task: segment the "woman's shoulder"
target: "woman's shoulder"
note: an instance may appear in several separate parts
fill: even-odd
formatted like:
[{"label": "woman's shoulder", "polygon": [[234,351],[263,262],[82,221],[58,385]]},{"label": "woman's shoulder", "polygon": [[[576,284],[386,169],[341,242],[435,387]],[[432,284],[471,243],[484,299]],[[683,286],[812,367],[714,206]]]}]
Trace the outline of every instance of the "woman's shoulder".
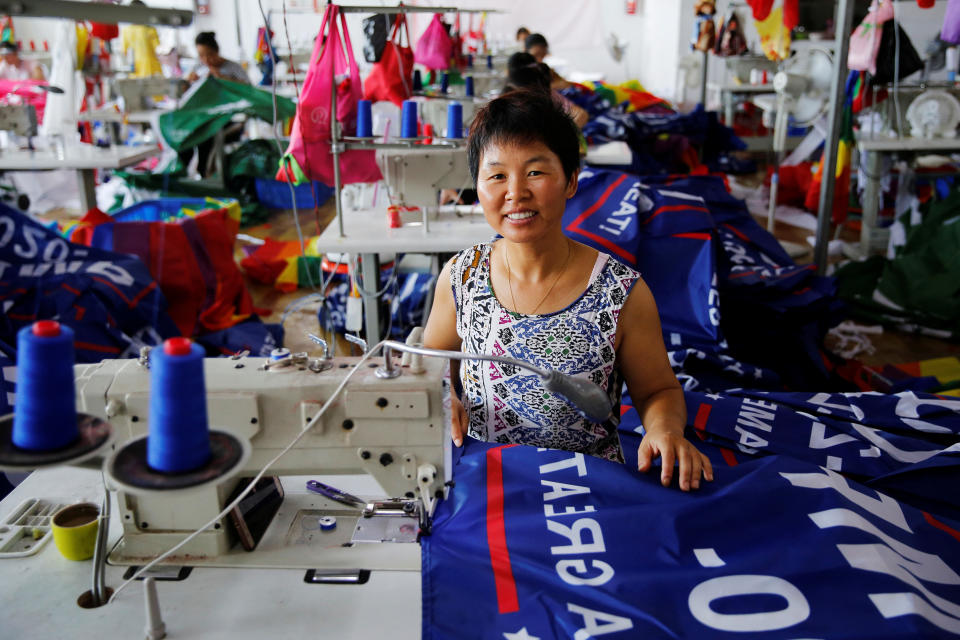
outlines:
[{"label": "woman's shoulder", "polygon": [[457,253],[449,262],[451,277],[460,282],[466,282],[481,265],[490,250],[491,243],[479,243]]}]

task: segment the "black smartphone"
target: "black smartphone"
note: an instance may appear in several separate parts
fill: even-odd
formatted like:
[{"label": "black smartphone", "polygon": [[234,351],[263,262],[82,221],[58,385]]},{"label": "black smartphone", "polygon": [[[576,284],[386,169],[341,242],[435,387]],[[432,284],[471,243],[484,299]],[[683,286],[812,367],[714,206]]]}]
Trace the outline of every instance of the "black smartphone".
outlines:
[{"label": "black smartphone", "polygon": [[[248,551],[254,550],[282,503],[284,495],[282,485],[278,477],[263,477],[255,487],[229,514],[230,527],[236,535],[243,548]],[[241,478],[229,499],[228,504],[232,502],[248,485],[253,478]]]}]

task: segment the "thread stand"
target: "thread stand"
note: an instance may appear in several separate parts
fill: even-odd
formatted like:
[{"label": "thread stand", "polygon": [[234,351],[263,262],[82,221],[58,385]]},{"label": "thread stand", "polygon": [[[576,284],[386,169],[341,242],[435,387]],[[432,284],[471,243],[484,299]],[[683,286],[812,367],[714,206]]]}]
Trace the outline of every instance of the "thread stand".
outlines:
[{"label": "thread stand", "polygon": [[15,471],[26,471],[69,463],[75,464],[94,457],[103,452],[109,444],[112,429],[109,423],[94,416],[78,413],[76,417],[79,436],[75,441],[64,447],[43,451],[31,451],[13,445],[12,435],[14,418],[12,414],[0,418],[0,470]]}]

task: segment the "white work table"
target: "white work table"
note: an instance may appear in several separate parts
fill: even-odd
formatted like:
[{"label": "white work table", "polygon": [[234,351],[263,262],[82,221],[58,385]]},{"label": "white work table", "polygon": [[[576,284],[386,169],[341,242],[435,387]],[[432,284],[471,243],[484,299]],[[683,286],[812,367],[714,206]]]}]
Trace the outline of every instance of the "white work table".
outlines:
[{"label": "white work table", "polygon": [[925,153],[934,154],[960,150],[960,137],[931,139],[911,137],[894,138],[877,136],[878,137],[857,137],[857,148],[860,155],[860,162],[866,177],[862,202],[862,221],[859,251],[855,257],[864,257],[875,251],[872,236],[877,225],[877,219],[880,206],[882,170],[882,158],[883,154],[902,153],[920,154]]},{"label": "white work table", "polygon": [[0,152],[0,171],[35,171],[65,169],[77,170],[80,184],[81,205],[85,212],[97,204],[96,198],[94,169],[117,169],[133,165],[160,153],[160,148],[154,145],[102,148],[87,144],[67,145],[61,152],[51,149],[38,150],[4,149]]},{"label": "white work table", "polygon": [[[426,216],[426,224],[422,212],[401,212],[402,227],[390,229],[387,224],[387,214],[384,208],[352,210],[345,209],[343,213],[344,236],[340,236],[338,220],[329,224],[316,241],[315,246],[321,253],[336,253],[359,254],[361,259],[361,273],[365,283],[379,282],[379,253],[386,252],[428,254],[431,258],[431,273],[439,273],[439,254],[454,253],[479,243],[491,240],[495,234],[487,223],[479,206],[448,205],[431,210]],[[365,328],[367,336],[380,336],[379,305],[365,301]],[[427,313],[432,305],[432,294],[424,302]]]},{"label": "white work table", "polygon": [[721,103],[723,107],[724,117],[724,124],[729,127],[733,127],[734,113],[735,107],[734,100],[734,96],[739,95],[752,95],[775,94],[776,92],[771,81],[770,83],[756,85],[746,84],[708,84],[708,89],[719,93]]},{"label": "white work table", "polygon": [[[420,637],[421,611],[421,583],[420,572],[374,571],[365,585],[305,584],[303,569],[245,569],[195,568],[185,581],[156,581],[161,611],[168,638],[202,638],[212,640],[315,637],[328,638],[388,638],[400,640]],[[62,557],[51,540],[35,555],[18,558],[0,558],[0,637],[26,640],[65,637],[90,638],[143,638],[145,623],[143,587],[139,581],[125,589],[114,603],[95,609],[81,609],[76,603],[77,597],[91,587],[92,561],[74,562]],[[33,473],[0,503],[0,522],[28,497],[58,498],[60,502],[102,501],[103,492],[99,470],[59,467]],[[106,585],[114,589],[120,584],[126,567],[106,566]],[[114,519],[108,548],[113,546],[122,530]]]}]

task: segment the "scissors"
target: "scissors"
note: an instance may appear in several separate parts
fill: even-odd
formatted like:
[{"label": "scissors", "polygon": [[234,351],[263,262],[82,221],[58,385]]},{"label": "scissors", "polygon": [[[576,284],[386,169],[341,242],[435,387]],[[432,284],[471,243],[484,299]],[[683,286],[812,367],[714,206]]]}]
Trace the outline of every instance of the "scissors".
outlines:
[{"label": "scissors", "polygon": [[367,502],[353,495],[331,486],[315,480],[308,480],[306,483],[307,490],[324,496],[339,503],[358,508],[363,509],[367,506]]}]

